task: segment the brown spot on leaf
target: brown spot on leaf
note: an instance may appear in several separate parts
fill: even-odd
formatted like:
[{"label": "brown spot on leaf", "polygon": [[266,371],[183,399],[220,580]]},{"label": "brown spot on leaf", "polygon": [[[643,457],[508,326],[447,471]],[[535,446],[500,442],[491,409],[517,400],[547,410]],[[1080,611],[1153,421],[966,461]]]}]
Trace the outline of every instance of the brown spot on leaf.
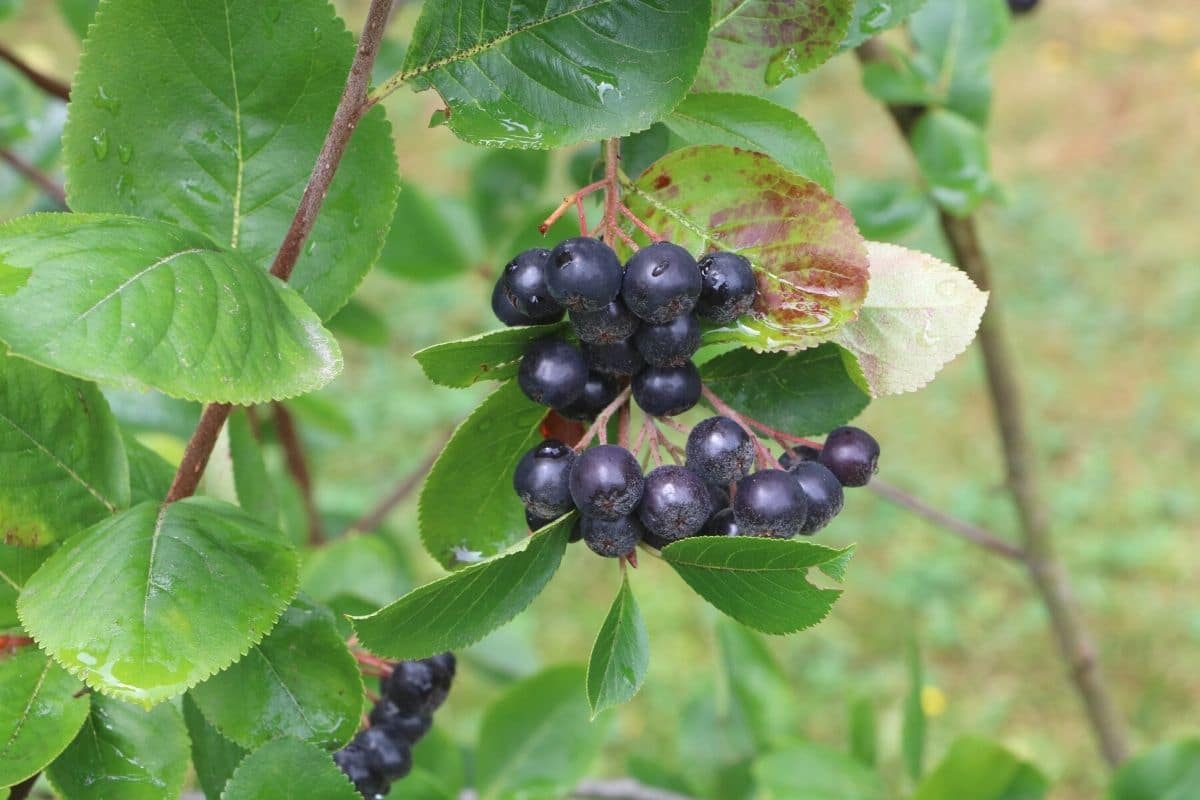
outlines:
[{"label": "brown spot on leaf", "polygon": [[662,174],[657,177],[654,182],[654,188],[658,190],[663,189],[672,184],[672,180],[670,176],[666,174]]}]

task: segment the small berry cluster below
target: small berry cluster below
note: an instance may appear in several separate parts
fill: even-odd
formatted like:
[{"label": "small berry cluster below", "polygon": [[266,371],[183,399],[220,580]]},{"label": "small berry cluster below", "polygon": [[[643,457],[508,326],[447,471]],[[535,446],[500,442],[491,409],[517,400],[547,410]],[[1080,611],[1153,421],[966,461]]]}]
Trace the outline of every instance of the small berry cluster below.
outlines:
[{"label": "small berry cluster below", "polygon": [[334,761],[354,784],[362,796],[370,800],[386,796],[392,782],[407,776],[412,768],[412,747],[431,729],[433,712],[445,702],[456,672],[456,658],[448,652],[422,660],[397,662],[380,679],[381,697],[369,713],[369,726],[358,733],[346,747],[333,754]]}]

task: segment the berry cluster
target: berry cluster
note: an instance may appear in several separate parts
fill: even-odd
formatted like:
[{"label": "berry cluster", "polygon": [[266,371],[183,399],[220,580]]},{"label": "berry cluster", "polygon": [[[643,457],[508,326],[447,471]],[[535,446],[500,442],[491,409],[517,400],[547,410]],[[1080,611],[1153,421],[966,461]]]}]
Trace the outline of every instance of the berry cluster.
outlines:
[{"label": "berry cluster", "polygon": [[861,429],[842,426],[829,434],[823,447],[801,446],[786,450],[776,467],[752,471],[756,461],[756,441],[742,425],[727,416],[713,416],[700,422],[689,432],[682,465],[660,465],[645,474],[634,453],[619,445],[603,444],[579,452],[557,440],[547,439],[523,455],[514,474],[514,489],[525,505],[528,524],[533,531],[576,508],[581,516],[571,540],[582,538],[595,553],[608,557],[626,556],[642,541],[657,549],[693,535],[755,536],[790,538],[797,534],[810,535],[827,525],[843,507],[843,487],[864,486],[877,469],[880,447],[874,438]]},{"label": "berry cluster", "polygon": [[701,396],[701,377],[691,358],[700,345],[701,318],[719,325],[729,324],[748,311],[755,301],[756,285],[750,263],[742,256],[728,252],[709,253],[698,262],[683,247],[662,240],[637,251],[623,267],[614,251],[598,239],[580,236],[560,242],[553,250],[532,249],[519,254],[505,268],[493,291],[492,306],[497,317],[508,326],[556,323],[567,312],[580,347],[551,336],[534,342],[525,351],[517,378],[522,389],[533,400],[574,419],[592,419],[618,397],[624,381],[631,381],[632,397],[647,414],[657,417],[677,415],[693,407]]},{"label": "berry cluster", "polygon": [[333,759],[364,797],[372,800],[387,795],[391,782],[405,777],[412,769],[412,747],[430,730],[433,713],[447,698],[456,670],[456,659],[452,653],[448,652],[422,660],[397,662],[380,679],[381,698],[376,702],[369,715],[370,726],[358,733],[346,747],[334,753]]}]

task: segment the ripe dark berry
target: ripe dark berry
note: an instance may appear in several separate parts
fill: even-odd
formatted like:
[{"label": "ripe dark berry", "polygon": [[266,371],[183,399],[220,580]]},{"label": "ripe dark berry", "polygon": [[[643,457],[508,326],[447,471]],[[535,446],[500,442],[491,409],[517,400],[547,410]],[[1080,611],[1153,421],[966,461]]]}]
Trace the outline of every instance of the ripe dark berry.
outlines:
[{"label": "ripe dark berry", "polygon": [[728,325],[750,310],[754,303],[757,291],[754,273],[747,259],[735,253],[727,252],[719,252],[706,255],[698,262],[702,278],[702,290],[697,307],[699,315],[719,325]]},{"label": "ripe dark berry", "polygon": [[670,540],[653,533],[643,527],[642,542],[643,543],[655,549],[661,551],[675,540]]},{"label": "ripe dark berry", "polygon": [[1028,13],[1034,10],[1039,5],[1039,0],[1008,0],[1008,5],[1012,13],[1016,15]]},{"label": "ripe dark berry", "polygon": [[432,724],[432,716],[428,713],[404,713],[390,699],[384,698],[373,706],[369,714],[369,721],[372,726],[386,731],[397,740],[415,744],[428,732]]},{"label": "ripe dark berry", "polygon": [[444,652],[422,660],[430,667],[434,677],[434,692],[431,698],[431,709],[435,709],[441,706],[446,700],[457,669],[457,660],[452,652]]},{"label": "ripe dark berry", "polygon": [[790,448],[781,454],[778,459],[780,466],[786,470],[789,470],[796,465],[803,462],[819,460],[820,453],[820,449],[807,445],[797,445]]},{"label": "ripe dark berry", "polygon": [[370,727],[356,735],[355,740],[366,754],[368,766],[374,771],[390,780],[398,780],[408,775],[412,768],[412,756],[409,742],[395,739],[385,729]]},{"label": "ripe dark berry", "polygon": [[581,521],[581,528],[583,540],[591,550],[599,555],[613,558],[626,555],[633,551],[644,534],[643,526],[635,515],[627,515],[612,519],[603,519],[584,515]]},{"label": "ripe dark berry", "polygon": [[820,454],[820,461],[836,476],[844,487],[858,487],[866,485],[877,470],[880,453],[880,446],[874,438],[862,429],[850,426],[843,426],[829,433]]},{"label": "ripe dark berry", "polygon": [[725,416],[714,416],[701,421],[690,432],[686,446],[686,463],[689,468],[697,472],[703,479],[712,483],[726,485],[736,482],[748,474],[754,464],[755,454],[754,444],[748,433],[737,423]]},{"label": "ripe dark berry", "polygon": [[726,489],[719,485],[711,483],[706,483],[713,509],[713,514],[730,506],[730,497]]},{"label": "ripe dark berry", "polygon": [[625,340],[634,334],[641,322],[627,307],[619,297],[599,310],[572,312],[570,318],[573,328],[581,341],[594,344],[609,344]]},{"label": "ripe dark berry", "polygon": [[582,344],[585,362],[593,371],[612,376],[627,377],[634,375],[644,367],[644,359],[629,339],[610,344]]},{"label": "ripe dark berry", "polygon": [[531,532],[535,532],[555,521],[556,518],[544,518],[535,514],[526,507],[525,516],[528,528]]},{"label": "ripe dark berry", "polygon": [[699,321],[694,314],[689,313],[681,315],[670,321],[661,325],[643,325],[634,336],[633,340],[639,352],[649,365],[661,367],[675,367],[684,365],[700,346],[701,332]]},{"label": "ripe dark berry", "polygon": [[632,382],[632,394],[639,407],[651,416],[672,416],[685,412],[694,406],[701,396],[702,383],[699,372],[693,363],[689,362],[681,367],[648,367],[636,375]]},{"label": "ripe dark berry", "polygon": [[551,251],[544,249],[536,248],[522,252],[506,265],[503,275],[503,287],[506,295],[514,307],[537,324],[542,324],[555,322],[562,318],[564,309],[549,293],[546,282],[545,271]]},{"label": "ripe dark berry", "polygon": [[814,461],[806,461],[798,464],[788,470],[799,483],[807,499],[807,516],[798,533],[810,535],[824,527],[842,510],[844,499],[843,487],[834,474],[821,463]]},{"label": "ripe dark berry", "polygon": [[669,242],[657,242],[638,251],[627,262],[621,291],[627,307],[644,321],[653,324],[663,324],[679,316],[690,312],[696,304],[701,290],[701,276],[695,260],[685,249]]},{"label": "ripe dark berry", "polygon": [[688,468],[674,465],[656,467],[645,477],[645,487],[638,515],[647,530],[669,541],[673,541],[695,535],[712,514],[712,504],[708,489],[701,477]]},{"label": "ripe dark berry", "polygon": [[527,347],[518,371],[518,383],[526,395],[535,402],[557,408],[567,406],[579,398],[587,381],[588,371],[581,351],[560,340],[547,338],[533,342]]},{"label": "ripe dark berry", "polygon": [[807,500],[799,484],[791,474],[781,470],[768,469],[750,474],[738,483],[732,506],[735,520],[740,534],[787,538],[794,536],[804,523],[807,511]]},{"label": "ripe dark berry", "polygon": [[620,386],[616,378],[593,371],[589,374],[582,393],[574,402],[560,409],[559,413],[568,418],[583,421],[591,421],[613,401],[620,391]]},{"label": "ripe dark berry", "polygon": [[514,306],[504,290],[504,280],[502,275],[494,287],[491,300],[492,311],[500,321],[507,326],[520,326],[533,325],[534,321],[521,312]]},{"label": "ripe dark berry", "polygon": [[583,452],[576,461],[570,476],[570,491],[575,504],[584,515],[597,519],[615,519],[632,513],[641,499],[644,491],[644,478],[638,461],[627,449],[614,445],[599,445]]},{"label": "ripe dark berry", "polygon": [[548,438],[524,454],[514,471],[513,482],[514,489],[528,510],[540,518],[553,520],[573,509],[568,483],[571,469],[577,457],[574,450],[558,440]]},{"label": "ripe dark berry", "polygon": [[572,312],[601,310],[615,299],[620,291],[622,283],[622,269],[618,258],[612,249],[597,239],[585,237],[579,237],[561,241],[551,252],[546,270],[546,280],[551,296],[562,305]]},{"label": "ripe dark berry", "polygon": [[357,737],[349,745],[333,754],[333,760],[364,798],[371,800],[388,792],[390,783],[383,775],[371,768],[366,750],[358,743]]},{"label": "ripe dark berry", "polygon": [[380,679],[381,694],[392,701],[402,713],[429,713],[433,711],[433,703],[435,691],[435,676],[430,666],[422,661],[399,661],[393,667],[392,674]]},{"label": "ripe dark berry", "polygon": [[737,536],[741,534],[732,508],[726,508],[717,512],[706,522],[701,531],[701,535],[718,536]]},{"label": "ripe dark berry", "polygon": [[581,517],[577,516],[568,536],[568,545],[582,540],[582,536]]}]

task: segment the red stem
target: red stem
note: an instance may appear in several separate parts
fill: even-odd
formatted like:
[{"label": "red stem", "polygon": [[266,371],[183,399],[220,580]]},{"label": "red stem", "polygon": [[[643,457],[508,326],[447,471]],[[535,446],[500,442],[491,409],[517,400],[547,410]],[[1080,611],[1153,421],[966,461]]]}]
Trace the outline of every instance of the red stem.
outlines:
[{"label": "red stem", "polygon": [[780,464],[762,443],[754,431],[750,421],[730,407],[706,386],[702,386],[702,392],[703,396],[715,410],[737,422],[750,436],[756,450],[760,468],[782,469]]},{"label": "red stem", "polygon": [[582,451],[594,439],[598,439],[601,444],[607,443],[607,425],[613,414],[629,401],[631,390],[626,386],[618,395],[597,417],[590,427],[585,431],[574,448],[577,451]]}]

